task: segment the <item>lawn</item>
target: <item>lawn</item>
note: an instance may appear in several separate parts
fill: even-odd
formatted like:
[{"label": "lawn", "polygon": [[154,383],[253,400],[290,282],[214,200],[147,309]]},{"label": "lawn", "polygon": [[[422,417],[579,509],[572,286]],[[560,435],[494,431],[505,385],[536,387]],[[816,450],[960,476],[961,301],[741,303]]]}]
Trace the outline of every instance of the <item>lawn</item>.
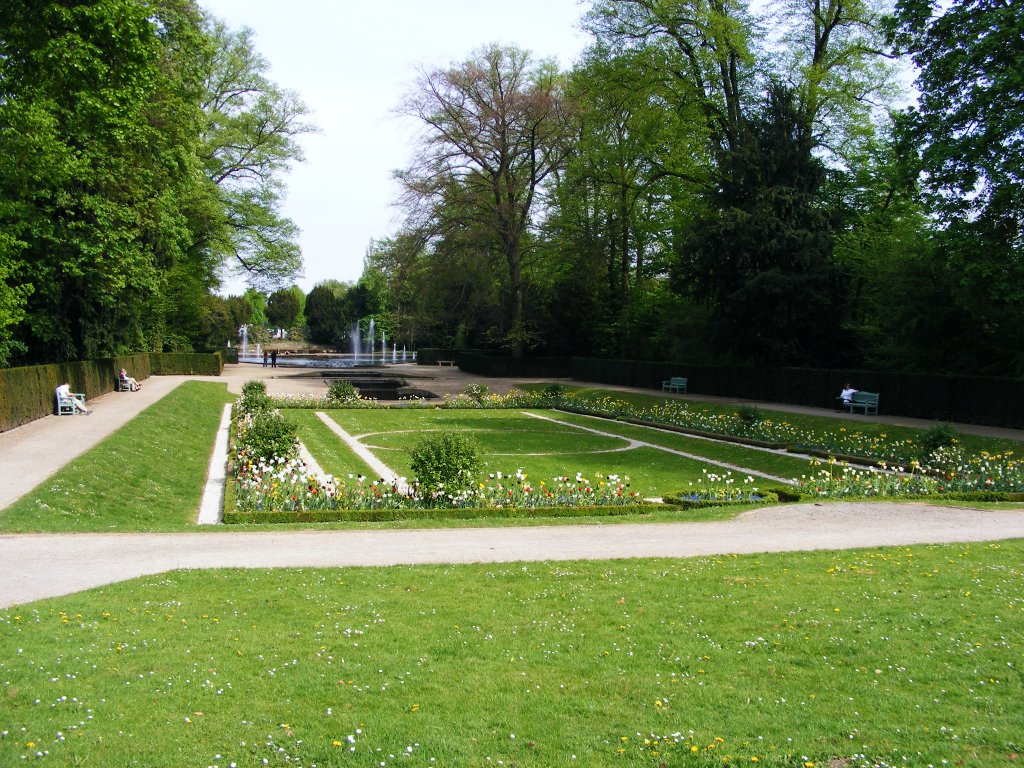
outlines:
[{"label": "lawn", "polygon": [[1024,730],[1024,541],[695,559],[317,570],[175,572],[0,611],[0,764],[192,766],[740,766],[1008,766],[1018,764]]},{"label": "lawn", "polygon": [[[677,493],[709,473],[723,474],[729,470],[713,462],[736,464],[735,476],[742,481],[742,468],[778,473],[786,480],[807,471],[808,460],[774,454],[731,444],[724,444],[602,420],[549,411],[489,410],[429,410],[376,411],[332,410],[328,415],[350,434],[361,436],[361,442],[400,475],[411,476],[410,452],[423,435],[449,428],[467,434],[478,444],[485,472],[511,474],[521,468],[535,481],[582,472],[586,476],[615,474],[630,477],[633,487],[649,497]],[[670,449],[666,450],[646,446],[630,447],[630,438]],[[778,484],[775,480],[759,479],[762,485]],[[690,458],[671,451],[696,454],[699,458]]]}]

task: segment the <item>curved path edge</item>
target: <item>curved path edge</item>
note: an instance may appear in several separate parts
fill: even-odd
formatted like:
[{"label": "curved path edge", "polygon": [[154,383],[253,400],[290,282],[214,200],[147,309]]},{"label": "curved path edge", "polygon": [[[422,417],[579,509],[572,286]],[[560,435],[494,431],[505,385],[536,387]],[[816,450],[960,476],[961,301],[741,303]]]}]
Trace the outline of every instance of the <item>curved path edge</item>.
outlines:
[{"label": "curved path edge", "polygon": [[36,534],[0,535],[0,608],[177,569],[382,566],[442,563],[481,563],[666,557],[670,558],[905,545],[992,541],[1024,537],[1024,510],[993,510],[892,503],[822,503],[779,506],[754,510],[731,520],[694,523],[657,523],[449,529],[243,532],[225,530],[178,534]]}]

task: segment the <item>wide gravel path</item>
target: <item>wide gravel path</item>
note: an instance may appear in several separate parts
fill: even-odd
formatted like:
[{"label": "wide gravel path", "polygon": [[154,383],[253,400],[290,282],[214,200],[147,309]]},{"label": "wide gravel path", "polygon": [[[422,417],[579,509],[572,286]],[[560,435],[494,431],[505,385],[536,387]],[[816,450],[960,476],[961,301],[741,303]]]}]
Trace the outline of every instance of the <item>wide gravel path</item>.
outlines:
[{"label": "wide gravel path", "polygon": [[1024,537],[1024,510],[982,510],[910,504],[862,503],[826,503],[791,505],[754,510],[732,520],[700,523],[569,525],[560,526],[399,530],[243,532],[219,531],[178,534],[44,534],[0,535],[0,608],[173,569],[368,566],[435,563],[472,563],[696,556],[998,540]]}]

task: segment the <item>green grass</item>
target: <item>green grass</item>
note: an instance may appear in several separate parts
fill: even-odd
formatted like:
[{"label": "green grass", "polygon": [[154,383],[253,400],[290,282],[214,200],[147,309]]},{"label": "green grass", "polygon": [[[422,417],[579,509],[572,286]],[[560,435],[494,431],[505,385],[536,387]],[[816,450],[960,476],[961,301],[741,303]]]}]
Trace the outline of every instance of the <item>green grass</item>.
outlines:
[{"label": "green grass", "polygon": [[1024,747],[1024,570],[1024,541],[999,543],[690,559],[317,570],[175,572],[0,611],[0,765],[193,766],[698,766],[907,765],[1010,766]]},{"label": "green grass", "polygon": [[303,409],[287,410],[287,417],[298,425],[298,437],[316,459],[326,473],[339,477],[351,475],[371,475],[371,469],[336,435],[324,424],[314,411]]},{"label": "green grass", "polygon": [[707,458],[714,461],[740,466],[786,479],[797,478],[808,472],[809,459],[757,449],[733,443],[711,441],[676,433],[603,419],[596,419],[569,413],[553,413],[554,417],[562,421],[610,432]]},{"label": "green grass", "polygon": [[[722,474],[724,470],[712,464],[649,447],[628,448],[626,437],[607,437],[573,428],[570,424],[579,424],[611,433],[639,437],[654,443],[673,447],[677,436],[615,423],[598,421],[545,411],[533,411],[546,418],[538,419],[518,411],[490,410],[399,410],[380,412],[339,410],[328,412],[331,418],[373,450],[377,456],[399,475],[411,476],[410,451],[425,433],[441,429],[455,429],[470,436],[478,444],[485,471],[510,474],[521,468],[536,482],[579,472],[591,478],[598,473],[629,476],[633,488],[648,496],[659,496],[678,492],[702,477],[705,471]],[[807,463],[788,457],[776,457],[731,445],[703,441],[702,450],[707,457],[749,458],[753,463],[806,470]]]},{"label": "green grass", "polygon": [[80,456],[24,497],[0,512],[0,531],[13,532],[39,531],[52,532],[77,531],[176,531],[194,525],[206,479],[212,448],[224,405],[232,400],[223,384],[187,381],[136,417],[109,438]]}]

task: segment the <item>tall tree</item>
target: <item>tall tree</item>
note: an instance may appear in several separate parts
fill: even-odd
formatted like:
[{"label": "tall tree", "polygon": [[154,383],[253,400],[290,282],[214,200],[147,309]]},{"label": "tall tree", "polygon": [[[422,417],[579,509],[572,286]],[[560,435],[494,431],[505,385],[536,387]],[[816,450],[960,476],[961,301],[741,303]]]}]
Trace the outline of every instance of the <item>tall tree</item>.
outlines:
[{"label": "tall tree", "polygon": [[422,73],[400,110],[422,122],[424,130],[419,162],[397,175],[407,191],[405,200],[411,212],[421,212],[425,226],[439,234],[462,222],[449,217],[468,215],[494,232],[495,244],[505,265],[508,284],[507,343],[514,355],[522,355],[525,347],[523,259],[541,185],[564,160],[564,102],[562,96],[562,78],[551,62],[533,63],[528,53],[516,48],[491,45],[454,68]]},{"label": "tall tree", "polygon": [[22,361],[58,360],[102,356],[135,349],[160,348],[168,311],[162,270],[181,255],[191,236],[180,210],[205,195],[193,149],[198,130],[195,68],[186,65],[198,55],[199,18],[193,2],[158,2],[144,5],[133,0],[46,0],[36,3],[6,3],[0,19],[0,221],[7,234],[19,240],[17,280],[32,288],[15,340],[25,349]]},{"label": "tall tree", "polygon": [[291,328],[295,323],[300,311],[300,304],[295,292],[289,289],[280,289],[269,296],[266,309],[266,316],[269,323],[274,327],[286,329]]},{"label": "tall tree", "polygon": [[[571,77],[569,93],[575,108],[573,149],[564,171],[558,175],[555,208],[546,220],[545,233],[555,239],[559,257],[552,260],[558,274],[552,311],[557,318],[569,310],[574,319],[568,323],[577,333],[589,326],[589,336],[601,340],[602,353],[636,354],[637,342],[630,321],[629,303],[647,281],[663,273],[663,254],[671,250],[672,220],[681,208],[691,209],[700,203],[697,195],[708,183],[710,160],[698,100],[680,98],[678,83],[663,76],[664,51],[657,46],[631,48],[616,52],[599,43],[589,49]],[[581,301],[590,306],[574,306]]]},{"label": "tall tree", "polygon": [[695,101],[702,113],[708,137],[716,147],[735,147],[747,83],[752,73],[753,57],[753,22],[745,0],[596,0],[586,19],[587,26],[599,41],[619,50],[656,46],[664,52],[660,71],[678,83],[680,100]]},{"label": "tall tree", "polygon": [[294,163],[303,159],[299,137],[316,129],[304,119],[307,109],[295,93],[280,88],[267,77],[268,63],[254,48],[251,29],[229,30],[224,23],[211,19],[206,26],[213,42],[207,62],[205,89],[202,105],[206,117],[203,156],[207,176],[218,188],[222,206],[216,217],[209,221],[200,245],[216,253],[257,286],[279,286],[293,279],[301,269],[301,254],[296,241],[299,229],[279,211],[284,189],[281,175]]},{"label": "tall tree", "polygon": [[342,300],[347,288],[344,284],[334,280],[328,280],[316,284],[307,296],[305,304],[305,314],[310,340],[320,344],[339,344],[347,331],[349,320],[345,314]]},{"label": "tall tree", "polygon": [[944,266],[960,285],[955,298],[974,317],[975,335],[970,341],[978,356],[973,369],[1024,375],[1024,246],[1024,91],[1021,63],[1024,58],[1024,5],[1006,0],[958,0],[937,6],[923,0],[898,0],[892,29],[894,41],[900,51],[908,52],[919,69],[920,103],[903,114],[900,126],[906,143],[918,148],[928,206],[939,215],[936,237]]},{"label": "tall tree", "polygon": [[720,179],[710,214],[693,222],[675,278],[684,291],[692,288],[697,296],[712,303],[713,330],[723,351],[731,352],[738,359],[758,360],[775,364],[828,364],[842,314],[836,275],[831,264],[833,238],[828,213],[820,204],[819,191],[825,177],[822,162],[813,156],[813,141],[805,127],[793,92],[777,84],[770,89],[763,109],[741,121],[735,149],[724,154]]},{"label": "tall tree", "polygon": [[883,0],[773,0],[766,11],[776,23],[772,42],[758,53],[767,71],[796,91],[805,130],[812,132],[816,148],[840,165],[849,165],[852,155],[873,138],[877,121],[887,118],[884,108],[900,95],[883,28],[884,13],[889,4]]}]

